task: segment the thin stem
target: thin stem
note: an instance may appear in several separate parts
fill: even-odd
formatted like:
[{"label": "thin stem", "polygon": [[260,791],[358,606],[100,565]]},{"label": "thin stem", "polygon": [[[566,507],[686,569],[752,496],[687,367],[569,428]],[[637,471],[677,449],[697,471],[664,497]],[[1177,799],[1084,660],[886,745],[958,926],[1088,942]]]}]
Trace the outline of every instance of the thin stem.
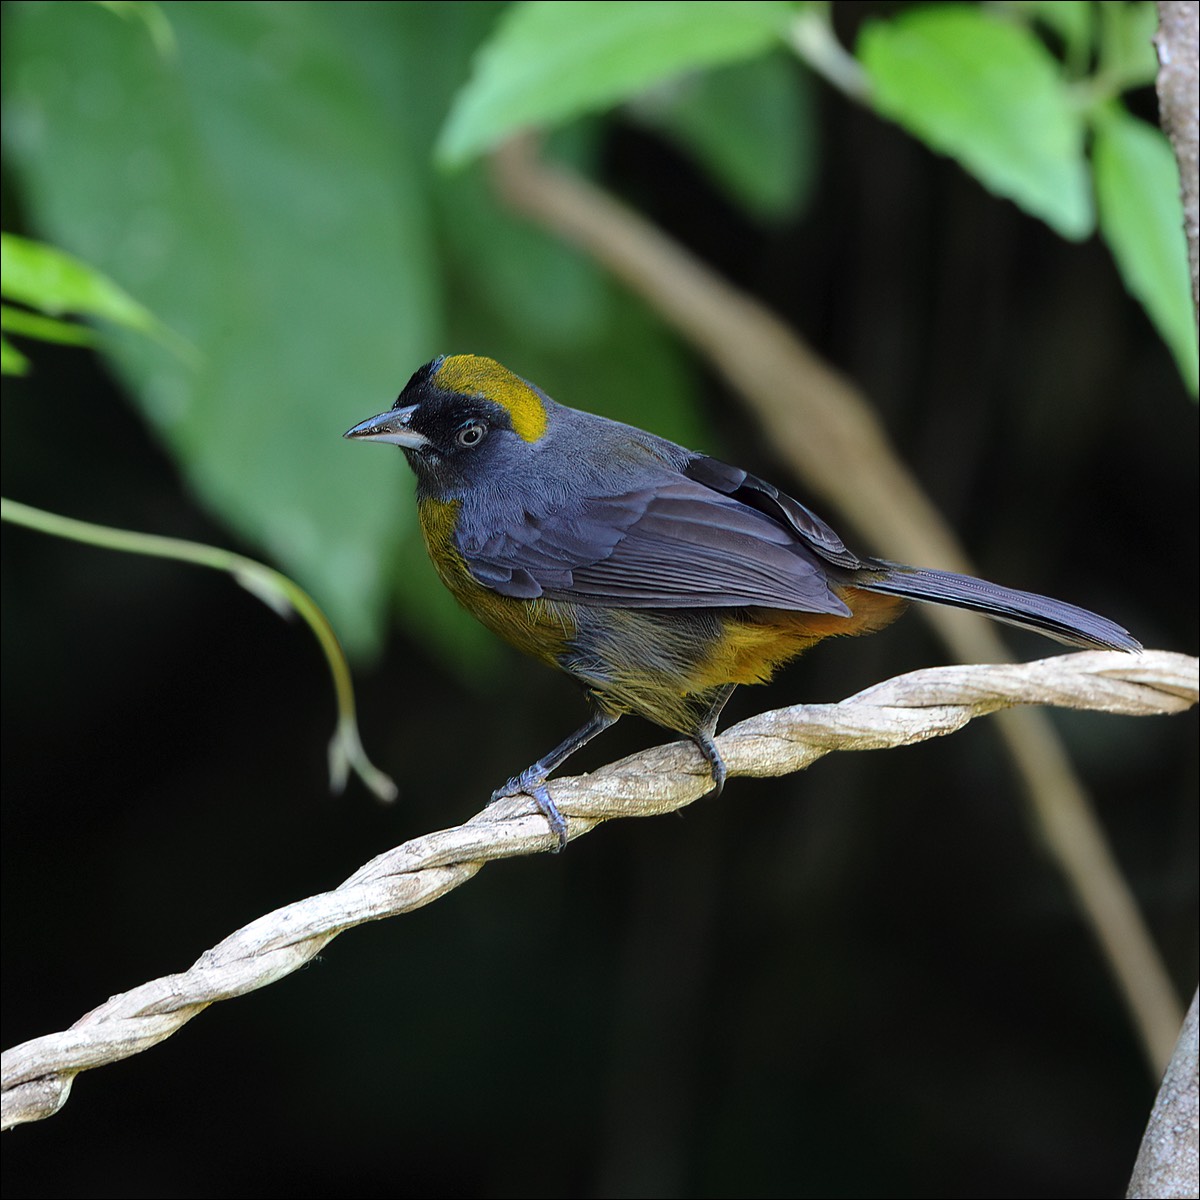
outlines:
[{"label": "thin stem", "polygon": [[870,82],[855,57],[843,48],[833,31],[829,3],[814,3],[799,13],[792,23],[788,32],[788,39],[793,50],[811,69],[844,94],[862,104],[870,101]]},{"label": "thin stem", "polygon": [[389,802],[398,794],[394,781],[370,762],[363,749],[357,725],[355,700],[349,667],[332,625],[308,593],[282,573],[245,556],[224,549],[180,539],[113,528],[58,515],[0,497],[0,519],[47,534],[103,548],[184,562],[223,571],[282,616],[293,610],[307,623],[319,643],[333,680],[339,720],[329,748],[331,784],[336,792],[342,789],[351,770],[381,799]]}]

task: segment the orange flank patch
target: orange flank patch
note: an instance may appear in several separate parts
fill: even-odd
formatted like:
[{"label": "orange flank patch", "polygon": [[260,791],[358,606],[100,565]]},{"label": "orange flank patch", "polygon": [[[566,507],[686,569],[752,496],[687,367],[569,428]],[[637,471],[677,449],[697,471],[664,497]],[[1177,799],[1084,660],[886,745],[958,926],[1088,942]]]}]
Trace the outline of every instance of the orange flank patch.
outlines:
[{"label": "orange flank patch", "polygon": [[721,638],[713,644],[689,681],[691,690],[701,690],[729,683],[750,684],[767,682],[778,668],[826,637],[855,635],[875,632],[895,620],[904,610],[906,602],[898,597],[867,592],[852,588],[837,589],[841,597],[852,610],[850,617],[775,609],[741,610],[738,616],[725,621]]}]

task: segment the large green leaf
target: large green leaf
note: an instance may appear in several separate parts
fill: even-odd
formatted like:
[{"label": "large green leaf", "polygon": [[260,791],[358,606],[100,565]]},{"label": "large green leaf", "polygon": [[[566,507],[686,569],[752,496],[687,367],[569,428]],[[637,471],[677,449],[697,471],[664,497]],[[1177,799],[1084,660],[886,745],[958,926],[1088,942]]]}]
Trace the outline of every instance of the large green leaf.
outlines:
[{"label": "large green leaf", "polygon": [[1085,122],[1062,79],[1057,62],[1028,29],[1002,21],[982,9],[939,4],[865,25],[858,44],[858,56],[871,81],[876,108],[937,150],[952,156],[991,189],[1041,218],[1064,237],[1080,240],[1092,230],[1093,221],[1084,148]]},{"label": "large green leaf", "polygon": [[[93,5],[12,5],[7,12],[4,58],[6,160],[34,223],[56,242],[101,267],[200,350],[196,362],[183,361],[142,338],[104,333],[107,352],[202,501],[297,577],[327,609],[345,640],[359,650],[377,642],[395,596],[427,646],[474,676],[491,638],[455,607],[429,567],[415,526],[411,476],[398,452],[343,443],[341,430],[388,405],[413,369],[436,353],[472,351],[500,358],[588,405],[606,397],[586,384],[609,379],[626,411],[672,437],[695,433],[670,338],[633,303],[599,282],[595,268],[574,251],[499,209],[481,170],[434,176],[430,148],[474,52],[502,5],[344,3],[335,5],[178,5],[163,10],[174,24],[176,52],[160,54],[140,22],[124,22]],[[580,162],[587,147],[555,147]],[[6,361],[20,370],[21,359],[5,345]]]},{"label": "large green leaf", "polygon": [[1200,374],[1195,319],[1192,306],[1177,165],[1170,146],[1159,130],[1132,116],[1117,103],[1097,115],[1093,156],[1100,229],[1111,249],[1127,289],[1143,305],[1174,356],[1187,386],[1196,396]]},{"label": "large green leaf", "polygon": [[795,6],[778,0],[714,0],[701,4],[677,0],[528,0],[511,6],[478,56],[471,80],[457,98],[439,141],[438,156],[446,164],[460,164],[512,133],[529,126],[551,126],[621,101],[676,73],[752,57],[781,40]]},{"label": "large green leaf", "polygon": [[[95,264],[201,350],[200,362],[188,364],[140,336],[106,335],[110,355],[202,500],[309,586],[350,644],[362,648],[379,635],[393,571],[389,565],[412,522],[409,482],[388,457],[365,455],[340,440],[342,429],[388,403],[412,367],[439,349],[439,303],[428,214],[422,189],[425,142],[381,107],[359,71],[344,6],[188,4],[168,8],[179,52],[164,59],[140,26],[91,5],[21,5],[8,14],[4,50],[5,145],[32,213],[49,239]],[[424,48],[404,42],[404,10],[422,6],[371,6],[392,22],[394,66],[420,59]]]}]

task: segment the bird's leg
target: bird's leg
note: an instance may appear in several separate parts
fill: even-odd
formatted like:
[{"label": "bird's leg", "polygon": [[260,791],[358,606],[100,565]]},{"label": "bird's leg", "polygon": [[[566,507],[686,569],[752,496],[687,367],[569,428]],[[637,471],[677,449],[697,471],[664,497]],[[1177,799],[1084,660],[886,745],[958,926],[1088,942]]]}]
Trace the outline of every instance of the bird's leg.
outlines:
[{"label": "bird's leg", "polygon": [[558,746],[493,793],[492,800],[524,794],[532,797],[558,839],[557,851],[565,848],[567,841],[567,824],[551,798],[546,782],[547,777],[571,755],[600,733],[615,723],[619,717],[596,708],[588,722],[576,731]]},{"label": "bird's leg", "polygon": [[721,688],[699,726],[691,733],[691,737],[710,766],[714,786],[705,796],[718,797],[723,789],[727,774],[726,766],[714,742],[714,737],[718,720],[723,709],[735,690],[737,684],[730,684]]}]

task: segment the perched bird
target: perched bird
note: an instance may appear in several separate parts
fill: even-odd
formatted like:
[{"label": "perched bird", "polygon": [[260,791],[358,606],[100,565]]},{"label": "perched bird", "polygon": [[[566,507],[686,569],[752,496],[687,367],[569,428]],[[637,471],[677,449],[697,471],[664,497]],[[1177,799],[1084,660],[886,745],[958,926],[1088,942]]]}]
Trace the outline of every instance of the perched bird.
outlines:
[{"label": "perched bird", "polygon": [[1077,647],[1139,650],[1140,646],[1122,627],[1074,605],[948,572],[916,568],[857,555],[813,512],[775,487],[742,470],[625,424],[566,407],[489,358],[440,356],[416,371],[391,409],[352,427],[344,437],[399,444],[416,475],[419,519],[431,561],[454,598],[483,624],[519,649],[569,674],[585,688],[593,712],[586,724],[493,795],[531,795],[564,846],[567,830],[545,780],[567,757],[628,712],[689,736],[709,764],[716,794],[727,772],[713,739],[719,715],[737,685],[767,682],[774,670],[825,637],[875,632],[896,618],[910,599],[970,609]]}]

